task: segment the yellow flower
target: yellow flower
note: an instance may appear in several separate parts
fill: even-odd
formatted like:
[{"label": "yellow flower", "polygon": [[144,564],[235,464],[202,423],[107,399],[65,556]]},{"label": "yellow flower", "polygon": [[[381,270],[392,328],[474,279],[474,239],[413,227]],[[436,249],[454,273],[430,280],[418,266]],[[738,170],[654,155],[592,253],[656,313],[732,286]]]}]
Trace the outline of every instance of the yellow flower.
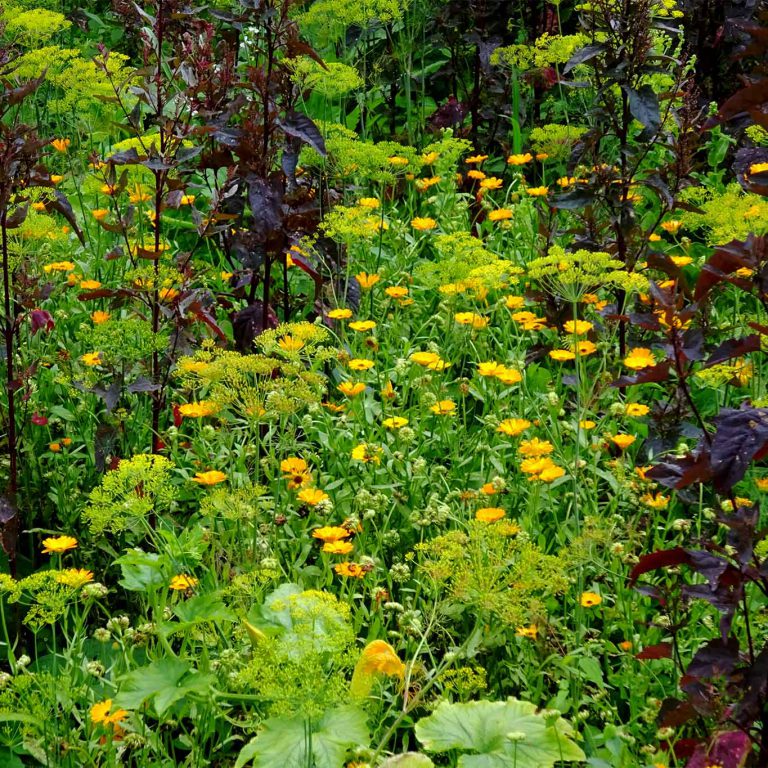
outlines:
[{"label": "yellow flower", "polygon": [[393,647],[383,640],[374,640],[363,649],[360,658],[355,667],[350,685],[350,692],[353,698],[365,698],[370,694],[376,677],[382,676],[403,678],[405,673],[405,666],[396,653]]},{"label": "yellow flower", "polygon": [[671,498],[660,493],[652,494],[648,493],[643,495],[640,500],[642,504],[652,509],[659,510],[664,510],[668,505]]},{"label": "yellow flower", "polygon": [[580,356],[586,356],[594,353],[597,349],[596,344],[588,340],[583,340],[574,345],[572,348],[576,350]]},{"label": "yellow flower", "polygon": [[83,363],[89,367],[93,367],[101,364],[100,352],[95,352],[93,353],[87,353],[83,354],[80,358]]},{"label": "yellow flower", "polygon": [[536,160],[541,161],[547,160],[549,158],[549,154],[544,152],[537,152],[535,156]]},{"label": "yellow flower", "polygon": [[382,449],[377,446],[365,443],[355,446],[351,453],[351,458],[356,461],[359,461],[363,463],[369,463],[380,464]]},{"label": "yellow flower", "polygon": [[310,506],[315,506],[329,498],[328,494],[319,489],[313,488],[304,488],[297,494],[297,498],[304,503]]},{"label": "yellow flower", "polygon": [[283,479],[288,480],[288,488],[295,489],[307,485],[311,480],[311,473],[305,460],[299,457],[289,457],[282,460],[280,465],[280,469],[283,474]]},{"label": "yellow flower", "polygon": [[430,407],[431,412],[438,415],[448,415],[454,413],[456,409],[456,403],[449,399],[439,400],[439,401]]},{"label": "yellow flower", "polygon": [[496,190],[500,189],[503,185],[503,180],[495,177],[489,177],[480,181],[480,185],[481,189],[486,190]]},{"label": "yellow flower", "polygon": [[545,318],[535,316],[533,312],[527,311],[521,311],[512,314],[511,317],[513,321],[521,325],[524,330],[540,330],[546,327]]},{"label": "yellow flower", "polygon": [[201,485],[212,486],[224,482],[228,476],[224,473],[216,470],[209,470],[204,472],[197,472],[192,480]]},{"label": "yellow flower", "polygon": [[200,418],[212,415],[217,412],[218,407],[213,401],[202,401],[184,404],[178,406],[178,411],[181,416],[188,418]]},{"label": "yellow flower", "polygon": [[393,298],[397,299],[401,299],[407,296],[409,291],[407,287],[401,286],[390,286],[385,289],[385,294]]},{"label": "yellow flower", "polygon": [[538,479],[543,482],[549,483],[565,475],[565,471],[562,467],[552,464],[541,471],[538,475]]},{"label": "yellow flower", "polygon": [[348,397],[354,397],[363,392],[366,388],[366,384],[359,382],[345,381],[338,385],[337,389]]},{"label": "yellow flower", "polygon": [[96,280],[88,279],[90,280],[82,280],[80,283],[80,288],[87,290],[96,290],[100,288],[102,284]]},{"label": "yellow flower", "polygon": [[566,177],[561,177],[556,180],[557,185],[564,189],[575,184],[577,180],[575,177],[571,177],[565,176]]},{"label": "yellow flower", "polygon": [[575,359],[575,353],[569,350],[563,349],[553,349],[548,353],[551,358],[559,362],[569,361]]},{"label": "yellow flower", "polygon": [[374,198],[367,198],[362,198],[357,201],[357,205],[364,208],[372,210],[377,209],[380,205],[379,199]]},{"label": "yellow flower", "polygon": [[518,383],[522,380],[522,375],[518,370],[506,367],[501,365],[494,375],[501,382],[506,385],[512,385]]},{"label": "yellow flower", "polygon": [[61,444],[58,442],[53,442],[49,444],[49,450],[54,453],[57,453],[61,451]]},{"label": "yellow flower", "polygon": [[510,155],[507,159],[507,164],[514,166],[520,166],[528,163],[533,160],[533,156],[529,153],[523,154],[514,154]]},{"label": "yellow flower", "polygon": [[479,521],[488,523],[496,521],[504,517],[506,513],[502,508],[496,507],[485,507],[477,510],[475,514],[475,519]]},{"label": "yellow flower", "polygon": [[351,562],[343,562],[333,566],[334,570],[338,575],[354,578],[363,578],[366,571],[359,564]]},{"label": "yellow flower", "polygon": [[649,242],[658,242],[662,240],[661,236],[655,233],[651,233],[648,238]]},{"label": "yellow flower", "polygon": [[75,264],[70,261],[62,261],[58,262],[54,262],[43,267],[44,273],[59,272],[67,272],[71,271],[75,269]]},{"label": "yellow flower", "polygon": [[640,370],[649,367],[655,366],[656,362],[651,350],[646,348],[635,348],[630,351],[628,355],[624,360],[624,365],[634,370]]},{"label": "yellow flower", "polygon": [[668,220],[660,224],[661,228],[670,234],[674,235],[679,231],[683,224],[682,220]]},{"label": "yellow flower", "polygon": [[759,491],[764,492],[768,492],[768,476],[763,478],[757,478],[755,481],[757,487]]},{"label": "yellow flower", "polygon": [[172,578],[169,585],[169,589],[177,591],[183,591],[194,588],[199,583],[197,578],[191,576],[186,574],[179,574]]},{"label": "yellow flower", "polygon": [[367,290],[373,287],[381,278],[381,276],[375,273],[369,274],[365,272],[361,272],[354,276],[363,290]]},{"label": "yellow flower", "polygon": [[467,164],[480,164],[489,157],[487,155],[478,154],[480,155],[474,155],[467,158],[463,161]]},{"label": "yellow flower", "polygon": [[92,571],[84,569],[71,568],[63,571],[57,576],[56,581],[72,588],[77,589],[94,580],[94,575]]},{"label": "yellow flower", "polygon": [[618,434],[610,437],[611,441],[616,445],[622,450],[624,450],[630,446],[635,442],[636,438],[635,436],[626,434]]},{"label": "yellow flower", "polygon": [[488,215],[488,220],[492,222],[507,220],[511,219],[513,216],[513,212],[509,209],[503,208],[498,209],[490,211]]},{"label": "yellow flower", "polygon": [[525,304],[525,298],[521,296],[510,295],[505,297],[505,305],[508,309],[513,310],[518,310],[522,308]]},{"label": "yellow flower", "polygon": [[495,362],[480,362],[477,371],[480,376],[489,377],[495,377],[498,371],[504,368],[502,364]]},{"label": "yellow flower", "polygon": [[601,596],[596,593],[586,591],[588,592],[583,592],[580,598],[580,603],[582,607],[592,608],[597,606],[601,604],[602,600]]},{"label": "yellow flower", "polygon": [[411,227],[419,231],[427,231],[433,229],[438,225],[435,219],[427,217],[415,217],[411,222]]},{"label": "yellow flower", "polygon": [[531,422],[525,419],[519,418],[510,418],[502,420],[496,429],[497,432],[510,436],[517,436],[523,432],[531,426]]},{"label": "yellow flower", "polygon": [[349,323],[349,327],[353,330],[359,332],[366,332],[371,330],[376,327],[376,322],[369,320],[363,321],[356,321]]},{"label": "yellow flower", "polygon": [[93,216],[97,221],[103,221],[109,214],[109,209],[95,209],[91,212]]},{"label": "yellow flower", "polygon": [[537,197],[545,197],[548,193],[548,186],[540,186],[538,187],[529,187],[525,189],[526,194],[530,196]]},{"label": "yellow flower", "polygon": [[291,335],[287,335],[278,340],[278,344],[283,351],[292,352],[296,352],[300,350],[304,347],[304,341]]},{"label": "yellow flower", "polygon": [[676,267],[681,268],[686,266],[692,263],[693,261],[692,257],[688,256],[671,256],[670,260]]},{"label": "yellow flower", "polygon": [[405,426],[409,423],[407,418],[396,416],[382,420],[384,421],[382,423],[385,428],[390,429],[399,429]]},{"label": "yellow flower", "polygon": [[375,365],[374,361],[369,359],[354,358],[348,361],[348,366],[351,370],[358,371],[365,371],[371,369]]},{"label": "yellow flower", "polygon": [[353,314],[351,310],[347,308],[339,308],[328,311],[328,316],[330,319],[334,319],[338,320],[347,319],[351,318]]},{"label": "yellow flower", "polygon": [[648,414],[650,409],[647,405],[636,403],[628,403],[625,407],[625,411],[626,415],[633,417],[640,417],[644,416]]},{"label": "yellow flower", "polygon": [[52,183],[56,185],[60,183],[65,178],[61,175],[55,174],[50,174],[50,179]]},{"label": "yellow flower", "polygon": [[481,180],[486,178],[488,176],[484,172],[478,169],[472,169],[467,172],[467,177],[476,180]]},{"label": "yellow flower", "polygon": [[535,437],[530,440],[521,442],[518,451],[521,456],[536,457],[547,455],[554,451],[554,446],[548,441],[543,441]]},{"label": "yellow flower", "polygon": [[768,162],[762,162],[760,163],[756,163],[751,165],[749,169],[749,174],[756,174],[763,173],[768,171]]},{"label": "yellow flower", "polygon": [[586,419],[588,420],[582,420],[578,422],[578,424],[580,429],[589,430],[594,429],[596,425],[595,421]]},{"label": "yellow flower", "polygon": [[538,632],[538,628],[536,624],[532,624],[527,627],[522,626],[516,628],[516,636],[532,639],[537,639]]},{"label": "yellow flower", "polygon": [[440,360],[440,356],[434,352],[424,351],[420,351],[411,354],[409,359],[413,362],[423,366],[428,367],[432,364]]},{"label": "yellow flower", "polygon": [[68,138],[58,138],[50,142],[51,146],[57,151],[61,153],[65,153],[68,149],[71,144],[71,140]]},{"label": "yellow flower", "polygon": [[456,323],[464,325],[470,325],[476,329],[481,329],[487,327],[489,321],[487,317],[473,312],[461,312],[454,315],[454,319]]},{"label": "yellow flower", "polygon": [[577,335],[583,335],[589,332],[593,328],[593,324],[587,321],[579,320],[574,321],[570,320],[564,323],[564,329],[566,333]]},{"label": "yellow flower", "polygon": [[110,713],[113,703],[110,698],[101,702],[95,703],[90,710],[90,718],[93,724],[97,724],[117,726],[130,714],[126,710],[118,709]]},{"label": "yellow flower", "polygon": [[325,543],[341,541],[342,540],[350,537],[351,535],[350,531],[343,527],[339,526],[324,526],[313,530],[312,534],[313,538],[319,539]]},{"label": "yellow flower", "polygon": [[328,542],[323,545],[322,551],[329,554],[342,555],[349,554],[354,549],[354,545],[350,542],[346,541],[336,541],[334,542]]},{"label": "yellow flower", "polygon": [[387,380],[380,392],[382,398],[389,400],[394,400],[397,395],[393,385],[391,381]]},{"label": "yellow flower", "polygon": [[421,159],[422,163],[426,165],[430,165],[434,163],[439,157],[439,153],[434,151],[422,154]]},{"label": "yellow flower", "polygon": [[409,160],[407,158],[399,156],[390,156],[388,159],[389,163],[396,166],[404,166],[409,164]]}]

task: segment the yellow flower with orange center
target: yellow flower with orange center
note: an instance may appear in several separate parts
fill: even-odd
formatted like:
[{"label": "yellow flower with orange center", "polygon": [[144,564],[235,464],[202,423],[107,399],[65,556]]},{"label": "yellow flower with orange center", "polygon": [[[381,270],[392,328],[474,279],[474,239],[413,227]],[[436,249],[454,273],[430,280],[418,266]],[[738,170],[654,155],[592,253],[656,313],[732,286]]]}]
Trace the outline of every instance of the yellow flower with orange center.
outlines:
[{"label": "yellow flower with orange center", "polygon": [[350,531],[343,527],[339,526],[323,526],[312,531],[312,537],[318,539],[325,543],[341,541],[350,537],[351,535]]},{"label": "yellow flower with orange center", "polygon": [[227,479],[227,475],[223,472],[215,470],[209,470],[202,472],[197,472],[192,481],[201,485],[211,486],[219,484],[223,482]]},{"label": "yellow flower with orange center", "polygon": [[112,699],[107,699],[93,705],[90,710],[90,718],[92,723],[98,725],[110,725],[116,728],[129,716],[128,710],[120,709],[112,710],[113,703]]},{"label": "yellow flower with orange center", "polygon": [[83,363],[89,367],[93,367],[97,366],[101,364],[100,352],[96,352],[92,353],[87,353],[83,354],[80,358]]},{"label": "yellow flower with orange center", "polygon": [[475,519],[479,521],[489,523],[494,522],[504,517],[506,513],[502,508],[496,507],[484,507],[476,510]]},{"label": "yellow flower with orange center", "polygon": [[309,506],[315,506],[329,499],[328,494],[321,490],[316,488],[303,488],[297,495],[298,499]]},{"label": "yellow flower with orange center", "polygon": [[601,604],[602,600],[601,596],[596,593],[587,591],[582,593],[580,597],[580,603],[582,607],[592,608],[597,606]]},{"label": "yellow flower with orange center", "polygon": [[626,415],[633,417],[641,417],[647,415],[651,409],[647,405],[636,403],[627,403],[625,407],[625,411]]},{"label": "yellow flower with orange center", "polygon": [[512,210],[504,208],[494,210],[490,211],[488,215],[488,220],[492,222],[504,221],[512,219],[513,215]]},{"label": "yellow flower with orange center", "polygon": [[381,458],[382,450],[380,447],[366,443],[364,443],[355,447],[351,453],[351,458],[356,461],[359,461],[363,463],[368,463],[381,464]]},{"label": "yellow flower with orange center", "polygon": [[366,371],[374,367],[375,364],[373,360],[361,358],[352,358],[347,364],[350,369],[356,371]]},{"label": "yellow flower with orange center", "polygon": [[555,349],[549,351],[549,357],[556,361],[561,362],[569,361],[575,359],[575,353],[569,350],[565,349]]},{"label": "yellow flower with orange center", "polygon": [[494,375],[496,379],[509,386],[518,383],[522,380],[522,375],[518,370],[501,365]]},{"label": "yellow flower with orange center", "polygon": [[280,462],[280,469],[284,479],[288,480],[288,488],[295,489],[309,484],[312,478],[311,472],[306,461],[302,458],[298,457],[288,457]]},{"label": "yellow flower with orange center", "polygon": [[514,154],[510,155],[507,159],[507,163],[512,166],[521,166],[526,164],[532,161],[533,157],[531,153],[525,153],[523,154]]},{"label": "yellow flower with orange center", "polygon": [[343,562],[333,566],[334,570],[338,575],[351,578],[363,578],[366,572],[362,566],[353,562]]},{"label": "yellow flower with orange center", "polygon": [[452,400],[449,399],[440,400],[430,407],[431,412],[438,415],[448,415],[454,413],[456,409],[456,403]]},{"label": "yellow flower with orange center", "polygon": [[488,191],[496,190],[500,189],[503,185],[502,179],[494,177],[489,177],[480,181],[480,189]]},{"label": "yellow flower with orange center", "polygon": [[385,289],[384,293],[392,298],[399,299],[405,298],[409,292],[408,288],[404,286],[390,286]]},{"label": "yellow flower with orange center", "polygon": [[668,233],[673,235],[677,233],[681,228],[683,226],[683,222],[680,220],[668,220],[660,224],[661,228]]}]

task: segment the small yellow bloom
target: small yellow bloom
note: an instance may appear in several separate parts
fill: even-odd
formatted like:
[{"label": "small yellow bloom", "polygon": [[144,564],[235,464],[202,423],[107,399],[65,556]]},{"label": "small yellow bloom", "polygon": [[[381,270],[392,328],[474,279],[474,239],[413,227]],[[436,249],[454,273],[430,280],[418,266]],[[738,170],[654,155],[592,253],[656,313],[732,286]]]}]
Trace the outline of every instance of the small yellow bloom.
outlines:
[{"label": "small yellow bloom", "polygon": [[371,210],[377,209],[380,205],[380,201],[375,198],[367,198],[362,198],[357,201],[357,205],[364,208]]},{"label": "small yellow bloom", "polygon": [[86,365],[90,367],[94,367],[101,364],[100,352],[95,352],[91,353],[87,353],[83,354],[80,358],[82,362]]},{"label": "small yellow bloom", "polygon": [[354,549],[354,545],[350,542],[346,541],[337,541],[333,542],[328,542],[323,545],[322,550],[324,553],[338,555],[345,555],[350,553]]},{"label": "small yellow bloom", "polygon": [[454,413],[456,409],[456,403],[452,400],[449,399],[440,400],[430,407],[431,412],[438,415],[448,415]]},{"label": "small yellow bloom", "polygon": [[70,261],[61,261],[59,262],[54,262],[44,266],[43,269],[45,273],[58,272],[67,272],[71,271],[75,269],[75,264]]},{"label": "small yellow bloom", "polygon": [[109,214],[109,209],[95,209],[91,212],[93,216],[97,221],[103,221]]},{"label": "small yellow bloom", "polygon": [[296,352],[300,350],[304,347],[304,341],[291,335],[287,335],[277,341],[281,349],[287,352]]},{"label": "small yellow bloom", "polygon": [[390,286],[385,289],[385,294],[392,298],[399,299],[405,298],[409,292],[408,288],[404,286]]},{"label": "small yellow bloom", "polygon": [[323,526],[312,531],[313,538],[319,539],[325,543],[341,541],[342,540],[350,537],[351,535],[350,531],[343,527],[339,526]]},{"label": "small yellow bloom", "polygon": [[72,568],[63,571],[58,575],[56,581],[72,588],[77,589],[94,580],[94,574],[91,570]]},{"label": "small yellow bloom", "polygon": [[481,329],[487,327],[489,321],[487,317],[473,312],[461,312],[455,314],[454,317],[455,322],[462,325],[470,325],[476,329]]},{"label": "small yellow bloom", "polygon": [[91,314],[91,318],[94,324],[101,324],[107,322],[111,316],[109,312],[97,310]]},{"label": "small yellow bloom", "polygon": [[388,418],[384,419],[382,423],[385,428],[390,429],[396,430],[401,428],[405,426],[409,423],[408,419],[404,417],[395,416]]},{"label": "small yellow bloom", "polygon": [[328,311],[328,317],[331,319],[342,320],[351,318],[353,314],[351,310],[347,308],[339,308]]},{"label": "small yellow bloom", "polygon": [[502,221],[511,219],[513,217],[513,213],[510,209],[504,208],[500,208],[495,210],[490,211],[488,215],[488,220],[492,222]]},{"label": "small yellow bloom", "polygon": [[533,156],[529,152],[524,154],[516,154],[510,155],[507,159],[507,164],[514,166],[521,166],[530,162],[533,160]]},{"label": "small yellow bloom", "polygon": [[664,510],[668,505],[671,498],[660,493],[652,494],[648,493],[643,495],[640,500],[643,505],[655,510]]},{"label": "small yellow bloom", "polygon": [[193,588],[199,583],[198,579],[186,574],[179,574],[172,578],[169,585],[169,589],[177,591],[185,591]]},{"label": "small yellow bloom", "polygon": [[497,432],[512,437],[519,435],[531,426],[531,422],[525,419],[519,418],[509,418],[501,421],[496,429]]},{"label": "small yellow bloom", "polygon": [[374,361],[369,359],[353,358],[347,364],[350,369],[356,371],[366,371],[374,367],[375,364]]},{"label": "small yellow bloom", "polygon": [[353,330],[359,332],[366,332],[372,330],[376,327],[376,322],[369,320],[365,320],[363,321],[356,321],[349,323],[349,327]]},{"label": "small yellow bloom", "polygon": [[467,164],[482,164],[489,156],[480,154],[478,155],[474,155],[467,158],[463,161]]},{"label": "small yellow bloom", "polygon": [[63,535],[56,537],[51,537],[44,539],[42,543],[43,545],[42,553],[47,554],[60,554],[70,549],[76,548],[78,545],[77,539],[71,536]]},{"label": "small yellow bloom", "polygon": [[522,380],[522,375],[518,370],[506,367],[507,366],[501,366],[494,375],[500,381],[504,384],[509,386],[518,383]]},{"label": "small yellow bloom", "polygon": [[102,284],[98,280],[89,279],[87,280],[82,280],[80,283],[80,288],[86,290],[96,290],[100,288]]},{"label": "small yellow bloom", "polygon": [[93,724],[102,725],[111,725],[117,728],[121,722],[125,720],[129,714],[126,710],[120,709],[110,712],[112,708],[113,703],[110,698],[101,702],[95,703],[90,710],[90,719]]},{"label": "small yellow bloom", "polygon": [[555,349],[548,352],[549,356],[554,360],[560,362],[570,361],[575,359],[575,353],[569,350],[565,349]]},{"label": "small yellow bloom", "polygon": [[496,190],[500,189],[503,185],[502,179],[494,177],[489,177],[480,181],[480,188],[483,190]]},{"label": "small yellow bloom", "polygon": [[581,320],[569,320],[564,323],[564,329],[566,333],[577,335],[583,335],[589,332],[593,328],[593,324],[587,321]]},{"label": "small yellow bloom", "polygon": [[438,225],[435,219],[427,217],[415,217],[411,222],[411,227],[419,231],[428,231],[433,229]]},{"label": "small yellow bloom", "polygon": [[526,194],[533,197],[543,197],[547,196],[549,190],[547,186],[540,186],[538,187],[529,187],[525,189]]},{"label": "small yellow bloom", "polygon": [[692,257],[688,256],[670,256],[670,260],[676,267],[681,268],[690,265],[693,261]]},{"label": "small yellow bloom", "polygon": [[61,153],[66,153],[71,144],[71,140],[68,138],[57,138],[51,142],[51,146],[57,151]]},{"label": "small yellow bloom", "polygon": [[586,430],[590,430],[595,428],[596,422],[592,420],[582,420],[578,422],[580,429]]},{"label": "small yellow bloom", "polygon": [[518,451],[520,455],[530,457],[537,457],[547,455],[554,451],[554,446],[548,441],[544,441],[535,437],[530,440],[521,442]]},{"label": "small yellow bloom", "polygon": [[611,441],[622,450],[624,450],[630,446],[635,442],[636,438],[635,436],[626,434],[618,434],[610,437]]},{"label": "small yellow bloom", "polygon": [[580,598],[580,603],[582,607],[592,608],[597,606],[601,604],[602,600],[601,596],[596,593],[592,592],[583,592]]},{"label": "small yellow bloom", "polygon": [[363,463],[368,463],[381,464],[381,458],[382,450],[380,447],[366,443],[364,443],[355,447],[351,453],[351,458],[356,461],[359,461]]},{"label": "small yellow bloom", "polygon": [[510,295],[505,297],[505,305],[508,309],[513,310],[518,310],[522,308],[525,304],[525,298],[521,296]]},{"label": "small yellow bloom", "polygon": [[538,634],[538,628],[536,624],[532,624],[527,627],[523,626],[517,627],[516,632],[517,636],[535,640]]},{"label": "small yellow bloom", "polygon": [[352,578],[363,578],[366,572],[362,566],[353,562],[342,562],[334,566],[334,571],[339,575]]},{"label": "small yellow bloom", "polygon": [[656,365],[656,361],[650,349],[644,348],[633,348],[624,360],[624,365],[634,370],[639,370]]},{"label": "small yellow bloom", "polygon": [[390,156],[388,159],[389,163],[396,166],[404,166],[409,164],[409,160],[407,158],[400,156]]},{"label": "small yellow bloom", "polygon": [[362,393],[366,388],[366,383],[345,381],[338,385],[337,389],[343,394],[348,397],[354,397]]},{"label": "small yellow bloom", "polygon": [[628,403],[625,407],[625,411],[626,415],[633,417],[640,417],[644,416],[648,414],[650,409],[647,405],[636,403]]},{"label": "small yellow bloom", "polygon": [[479,521],[489,523],[494,522],[504,517],[506,513],[502,508],[496,507],[485,507],[477,510],[475,514],[475,519]]},{"label": "small yellow bloom", "polygon": [[309,506],[315,506],[328,499],[329,498],[328,494],[321,490],[316,488],[303,488],[297,495],[298,499]]},{"label": "small yellow bloom", "polygon": [[673,235],[677,233],[681,228],[683,226],[683,222],[680,220],[668,220],[660,224],[661,228],[668,233]]},{"label": "small yellow bloom", "polygon": [[381,278],[381,276],[375,273],[369,274],[365,272],[361,272],[354,276],[362,289],[367,290],[373,287]]},{"label": "small yellow bloom", "polygon": [[210,470],[203,472],[197,472],[192,481],[201,485],[211,486],[222,483],[227,479],[227,475],[223,472],[215,470]]},{"label": "small yellow bloom", "polygon": [[192,418],[200,418],[212,415],[217,412],[218,406],[211,401],[202,401],[183,404],[178,407],[178,411],[183,417]]}]

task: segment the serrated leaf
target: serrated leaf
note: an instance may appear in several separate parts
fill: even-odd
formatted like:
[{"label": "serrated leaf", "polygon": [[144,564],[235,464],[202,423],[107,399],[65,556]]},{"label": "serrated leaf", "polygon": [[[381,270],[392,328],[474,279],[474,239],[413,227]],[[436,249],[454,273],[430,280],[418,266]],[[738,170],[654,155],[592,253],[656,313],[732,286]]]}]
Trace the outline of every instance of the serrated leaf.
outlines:
[{"label": "serrated leaf", "polygon": [[[585,755],[573,740],[574,731],[567,721],[559,717],[553,722],[546,720],[533,704],[510,698],[502,702],[481,701],[462,704],[441,703],[432,715],[416,723],[416,736],[428,752],[440,752],[458,750],[475,753],[461,756],[458,763],[459,768],[550,768],[559,762],[584,761]],[[512,733],[518,738],[509,738]]]}]

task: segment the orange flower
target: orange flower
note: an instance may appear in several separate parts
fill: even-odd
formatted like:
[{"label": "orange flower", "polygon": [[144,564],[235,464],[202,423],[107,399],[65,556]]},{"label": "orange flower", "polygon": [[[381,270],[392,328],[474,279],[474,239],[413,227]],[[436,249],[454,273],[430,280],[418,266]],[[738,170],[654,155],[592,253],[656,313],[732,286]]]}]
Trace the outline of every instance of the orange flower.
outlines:
[{"label": "orange flower", "polygon": [[71,144],[71,140],[68,138],[59,138],[51,141],[51,146],[57,151],[61,153],[66,153]]},{"label": "orange flower", "polygon": [[435,219],[427,217],[415,217],[411,222],[411,227],[419,231],[428,231],[433,229],[438,225]]},{"label": "orange flower", "polygon": [[624,360],[624,365],[634,370],[639,370],[657,365],[655,359],[650,349],[644,348],[633,348]]},{"label": "orange flower", "polygon": [[223,482],[227,479],[227,475],[221,471],[213,470],[209,470],[204,472],[197,472],[192,481],[201,485],[211,486],[219,484]]},{"label": "orange flower", "polygon": [[624,450],[630,446],[635,442],[636,438],[635,436],[626,434],[618,434],[610,437],[611,441],[616,445],[622,450]]},{"label": "orange flower", "polygon": [[479,521],[489,523],[494,522],[504,517],[506,513],[502,508],[496,507],[485,507],[477,510],[475,514],[475,519]]},{"label": "orange flower", "polygon": [[499,426],[496,429],[497,432],[513,437],[519,435],[531,426],[531,422],[525,419],[519,418],[509,418],[500,422]]},{"label": "orange flower", "polygon": [[347,577],[360,579],[364,577],[365,571],[361,565],[353,562],[343,562],[333,566],[335,572],[339,575]]},{"label": "orange flower", "polygon": [[47,554],[60,554],[70,549],[77,548],[78,544],[77,539],[71,536],[63,535],[56,537],[51,537],[44,539],[42,543],[43,545],[42,553]]},{"label": "orange flower", "polygon": [[345,381],[338,385],[337,389],[348,397],[354,397],[363,392],[366,388],[366,383]]},{"label": "orange flower", "polygon": [[601,596],[596,593],[592,592],[583,592],[580,598],[580,604],[584,607],[590,608],[595,607],[601,604],[602,600]]},{"label": "orange flower", "polygon": [[328,499],[330,497],[324,491],[314,488],[303,488],[297,495],[298,499],[309,506],[315,506]]},{"label": "orange flower", "polygon": [[314,530],[312,533],[313,538],[319,539],[325,543],[332,542],[336,542],[350,537],[351,535],[350,531],[343,527],[339,526],[324,526]]},{"label": "orange flower", "polygon": [[363,290],[367,290],[373,287],[381,278],[381,276],[375,273],[369,274],[365,272],[361,272],[354,276]]}]

